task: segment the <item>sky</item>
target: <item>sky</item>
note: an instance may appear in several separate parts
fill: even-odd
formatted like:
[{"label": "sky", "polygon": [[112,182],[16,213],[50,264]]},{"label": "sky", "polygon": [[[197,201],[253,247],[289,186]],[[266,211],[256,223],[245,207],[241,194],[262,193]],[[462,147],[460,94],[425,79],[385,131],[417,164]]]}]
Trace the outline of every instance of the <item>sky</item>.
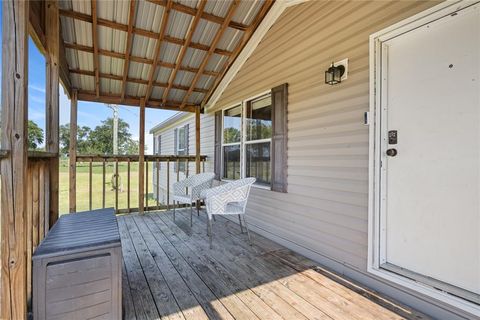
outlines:
[{"label": "sky", "polygon": [[[33,121],[45,131],[45,92],[46,72],[45,59],[34,43],[30,38],[28,43],[29,47],[28,58],[29,63],[28,86],[28,118]],[[93,129],[108,117],[112,117],[112,110],[104,104],[90,102],[78,101],[78,126],[88,126]],[[147,147],[146,154],[152,154],[153,150],[153,136],[149,134],[149,130],[154,126],[172,116],[176,112],[165,110],[151,109],[147,108],[145,114],[145,140]],[[133,139],[139,140],[139,107],[119,106],[119,117],[127,122],[130,126],[130,130]],[[60,84],[59,96],[60,106],[60,124],[67,124],[70,120],[70,101],[64,91]],[[0,29],[2,24],[2,10],[0,5]],[[1,51],[0,53],[0,62],[1,60]]]}]

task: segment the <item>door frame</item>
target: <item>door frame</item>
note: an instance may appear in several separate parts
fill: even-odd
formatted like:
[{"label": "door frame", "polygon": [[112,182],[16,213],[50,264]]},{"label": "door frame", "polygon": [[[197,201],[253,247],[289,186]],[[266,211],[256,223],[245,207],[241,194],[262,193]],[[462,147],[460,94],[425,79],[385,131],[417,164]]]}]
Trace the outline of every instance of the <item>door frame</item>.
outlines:
[{"label": "door frame", "polygon": [[380,184],[385,181],[381,179],[382,171],[381,163],[384,156],[381,154],[382,146],[387,143],[382,134],[382,124],[385,124],[385,112],[379,112],[383,107],[381,98],[386,93],[382,85],[382,63],[381,54],[384,49],[382,44],[388,40],[432,22],[462,9],[479,4],[479,2],[461,0],[457,1],[446,1],[371,35],[369,45],[370,98],[369,123],[369,190],[368,213],[368,248],[367,271],[371,274],[386,280],[470,313],[476,316],[480,316],[480,307],[476,304],[437,289],[425,283],[421,283],[405,276],[382,267],[385,257],[386,230],[381,218],[382,214],[380,205],[385,198],[385,187]]}]

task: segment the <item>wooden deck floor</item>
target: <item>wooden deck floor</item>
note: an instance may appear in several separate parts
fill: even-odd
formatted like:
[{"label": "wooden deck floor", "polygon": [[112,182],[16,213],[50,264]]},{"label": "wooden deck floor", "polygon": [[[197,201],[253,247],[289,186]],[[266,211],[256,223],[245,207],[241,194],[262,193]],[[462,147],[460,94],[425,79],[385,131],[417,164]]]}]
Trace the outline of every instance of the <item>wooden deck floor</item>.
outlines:
[{"label": "wooden deck floor", "polygon": [[246,234],[240,234],[239,226],[220,217],[214,225],[214,248],[209,249],[206,233],[206,218],[204,213],[200,217],[194,216],[194,225],[191,229],[186,211],[177,215],[177,221],[173,223],[171,212],[148,213],[142,216],[135,214],[118,217],[122,241],[123,259],[123,306],[125,319],[313,319],[401,319],[405,318],[426,319],[423,315],[389,302],[331,273],[323,268],[316,267],[312,262],[254,233],[254,246],[249,246]]}]

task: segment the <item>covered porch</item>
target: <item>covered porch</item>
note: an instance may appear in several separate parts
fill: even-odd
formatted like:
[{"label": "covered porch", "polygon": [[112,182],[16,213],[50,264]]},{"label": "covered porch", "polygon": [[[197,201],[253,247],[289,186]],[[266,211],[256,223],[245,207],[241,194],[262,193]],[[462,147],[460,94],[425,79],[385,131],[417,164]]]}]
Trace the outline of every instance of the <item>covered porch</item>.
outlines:
[{"label": "covered porch", "polygon": [[214,246],[210,250],[207,233],[207,219],[203,209],[199,217],[194,216],[194,223],[191,229],[189,210],[179,210],[174,223],[170,211],[149,212],[142,215],[135,214],[118,216],[124,262],[123,269],[123,309],[125,319],[340,319],[429,319],[429,317],[382,296],[320,266],[316,263],[258,234],[253,232],[254,245],[250,247],[246,234],[241,233],[238,224],[224,218],[217,219],[213,226]]},{"label": "covered porch", "polygon": [[[479,314],[478,293],[468,300],[418,278],[403,275],[399,270],[389,271],[376,261],[381,228],[371,208],[374,200],[372,168],[373,113],[369,107],[375,75],[367,41],[373,33],[436,6],[437,1],[326,1],[287,11],[307,0],[197,0],[110,0],[106,1],[8,0],[2,1],[2,87],[0,164],[1,174],[1,238],[0,319],[31,319],[34,299],[32,256],[59,218],[59,159],[59,90],[63,87],[70,100],[70,131],[68,162],[68,212],[74,217],[80,200],[88,203],[88,209],[106,208],[106,165],[116,168],[111,181],[115,216],[121,241],[122,314],[125,319],[424,319],[453,315],[451,319],[469,319]],[[190,211],[177,208],[177,220],[172,219],[171,185],[190,175],[213,171],[219,181],[246,177],[246,113],[253,100],[265,94],[270,95],[268,138],[255,139],[264,144],[269,184],[257,187],[247,214],[254,215],[252,246],[233,220],[219,217],[213,225],[213,248],[209,248],[205,211],[196,200],[200,213],[190,227]],[[138,154],[81,154],[77,153],[78,101],[124,105],[139,108]],[[194,120],[192,153],[145,154],[146,112],[149,108],[190,113]],[[46,60],[46,126],[45,151],[28,151],[28,45],[30,36]],[[99,318],[109,318],[108,304],[100,299],[93,309],[81,310],[84,296],[71,298],[81,306],[68,315],[56,310],[58,318],[89,318],[88,312]],[[327,81],[328,72],[342,77],[331,58],[351,57],[349,80],[339,87]],[[238,141],[224,141],[226,111],[233,108],[242,110],[232,116],[238,123]],[[225,147],[233,146],[243,162],[235,163],[239,176],[225,177]],[[88,197],[78,199],[78,166],[83,165],[87,175]],[[159,181],[166,183],[165,201],[159,201]],[[285,18],[272,35],[264,38],[280,17]],[[202,127],[203,116],[210,116],[210,126]],[[87,292],[99,298],[109,290]],[[209,140],[208,148],[201,147],[204,139]],[[119,164],[125,174],[120,182]],[[250,60],[258,45],[258,56]],[[93,197],[101,198],[97,208]],[[463,0],[458,10],[468,6]],[[359,283],[376,288],[381,294]],[[105,272],[115,269],[107,264]]]}]

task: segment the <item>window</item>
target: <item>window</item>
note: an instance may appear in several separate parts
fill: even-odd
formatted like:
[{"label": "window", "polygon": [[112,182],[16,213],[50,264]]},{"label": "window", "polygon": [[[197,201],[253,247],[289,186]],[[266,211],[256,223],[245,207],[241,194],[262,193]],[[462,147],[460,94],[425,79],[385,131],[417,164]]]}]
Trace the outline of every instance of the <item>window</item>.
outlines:
[{"label": "window", "polygon": [[223,178],[228,179],[239,179],[241,176],[240,156],[241,140],[241,122],[242,106],[239,105],[224,111],[223,122]]},{"label": "window", "polygon": [[222,178],[227,179],[238,179],[244,177],[253,177],[257,178],[257,185],[271,186],[271,151],[272,129],[272,111],[271,94],[266,94],[254,99],[245,101],[241,104],[223,111],[223,140],[222,149],[223,163]]},{"label": "window", "polygon": [[272,115],[271,96],[268,95],[246,103],[246,114],[245,119],[246,123],[245,160],[245,177],[255,177],[257,180],[257,184],[266,185],[271,185],[271,149],[272,127]]},{"label": "window", "polygon": [[[181,156],[188,155],[188,146],[189,128],[188,124],[186,125],[175,129],[174,134],[174,147],[175,155]],[[180,161],[177,168],[176,163],[175,164],[176,171],[179,170],[177,171],[185,172],[186,165],[184,161]]]}]

